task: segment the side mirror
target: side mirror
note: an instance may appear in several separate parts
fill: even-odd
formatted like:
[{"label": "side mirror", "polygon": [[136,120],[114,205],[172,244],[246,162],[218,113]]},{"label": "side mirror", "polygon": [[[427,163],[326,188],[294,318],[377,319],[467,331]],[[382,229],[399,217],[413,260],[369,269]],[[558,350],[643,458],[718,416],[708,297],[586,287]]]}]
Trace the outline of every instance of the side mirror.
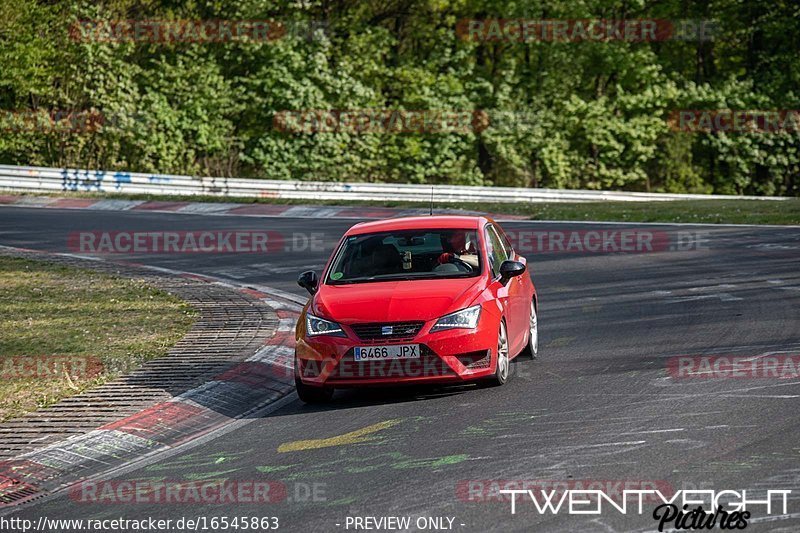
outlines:
[{"label": "side mirror", "polygon": [[312,296],[316,293],[318,289],[318,285],[319,281],[317,275],[314,271],[304,271],[298,278],[297,282],[299,286],[305,288]]},{"label": "side mirror", "polygon": [[522,275],[526,269],[526,265],[522,262],[507,260],[500,265],[500,281],[504,284],[513,277]]}]

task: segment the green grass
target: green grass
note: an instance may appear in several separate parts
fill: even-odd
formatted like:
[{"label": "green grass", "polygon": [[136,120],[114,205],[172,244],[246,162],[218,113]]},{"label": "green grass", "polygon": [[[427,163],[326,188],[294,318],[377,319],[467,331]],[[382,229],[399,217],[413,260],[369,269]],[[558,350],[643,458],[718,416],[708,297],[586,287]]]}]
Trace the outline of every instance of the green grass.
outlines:
[{"label": "green grass", "polygon": [[[617,202],[609,201],[586,203],[435,203],[435,209],[462,209],[468,211],[500,214],[519,215],[534,220],[548,220],[689,223],[722,224],[759,224],[800,225],[800,198],[788,198],[782,201],[766,200],[691,200],[648,202]],[[210,202],[224,202],[248,204],[256,203],[290,205],[356,206],[356,205],[405,208],[414,207],[427,209],[430,205],[426,202],[389,201],[385,202],[326,200],[303,200],[207,196],[176,196],[81,193],[69,193],[73,197],[105,198],[109,197],[144,200]]]},{"label": "green grass", "polygon": [[[147,360],[164,355],[190,329],[196,314],[193,309],[179,299],[148,286],[139,280],[124,279],[91,271],[21,259],[0,257],[0,369],[4,370],[0,384],[0,420],[13,418],[100,384],[137,367]],[[22,358],[37,358],[42,356],[67,356],[79,361],[83,358],[98,358],[102,365],[98,372],[80,372],[70,375],[71,366],[64,367],[64,375],[51,375],[35,377],[10,375],[6,372],[13,365],[17,369]]]},{"label": "green grass", "polygon": [[760,224],[793,225],[800,224],[800,199],[792,198],[781,201],[755,200],[687,200],[663,202],[604,202],[588,204],[582,203],[563,203],[517,206],[506,212],[524,215],[533,220],[584,220],[630,222],[658,222],[681,223],[726,224]]}]

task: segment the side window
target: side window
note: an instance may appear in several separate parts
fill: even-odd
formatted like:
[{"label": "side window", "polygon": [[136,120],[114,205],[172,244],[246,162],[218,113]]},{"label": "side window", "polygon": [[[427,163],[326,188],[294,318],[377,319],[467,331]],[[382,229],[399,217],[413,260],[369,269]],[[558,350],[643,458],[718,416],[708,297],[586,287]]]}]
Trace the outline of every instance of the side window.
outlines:
[{"label": "side window", "polygon": [[515,259],[515,254],[513,248],[506,234],[501,228],[493,228],[497,230],[506,253],[507,259]]},{"label": "side window", "polygon": [[508,257],[502,243],[500,238],[495,230],[491,225],[487,225],[485,231],[487,251],[490,264],[494,276],[498,275],[500,270],[500,266]]}]

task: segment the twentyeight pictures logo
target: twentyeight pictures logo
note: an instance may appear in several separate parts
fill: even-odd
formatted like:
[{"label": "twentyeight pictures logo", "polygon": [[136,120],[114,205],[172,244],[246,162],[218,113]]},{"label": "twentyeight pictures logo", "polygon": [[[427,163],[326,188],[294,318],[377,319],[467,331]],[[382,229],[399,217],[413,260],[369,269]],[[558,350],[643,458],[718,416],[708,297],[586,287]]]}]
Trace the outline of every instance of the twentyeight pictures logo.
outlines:
[{"label": "twentyeight pictures logo", "polygon": [[[658,521],[658,532],[670,527],[680,530],[687,529],[712,529],[717,525],[722,529],[744,529],[753,512],[763,512],[768,516],[788,513],[788,500],[792,490],[762,490],[756,491],[738,490],[678,490],[671,494],[665,494],[658,488],[622,489],[621,495],[617,492],[611,494],[602,488],[596,489],[575,489],[563,490],[557,489],[509,488],[498,491],[511,496],[510,513],[516,515],[521,502],[528,502],[540,515],[555,515],[560,513],[583,516],[610,513],[641,515],[648,514]],[[658,503],[654,510],[645,504],[655,498]]]},{"label": "twentyeight pictures logo", "polygon": [[752,515],[785,515],[788,511],[791,490],[715,490],[684,483],[683,489],[676,489],[666,480],[577,479],[557,480],[528,479],[471,479],[456,483],[456,494],[459,500],[466,503],[493,503],[508,508],[511,515],[524,514],[529,517],[531,513],[551,516],[559,514],[581,516],[617,514],[626,515],[648,515],[658,522],[657,531],[703,529],[744,529]]}]

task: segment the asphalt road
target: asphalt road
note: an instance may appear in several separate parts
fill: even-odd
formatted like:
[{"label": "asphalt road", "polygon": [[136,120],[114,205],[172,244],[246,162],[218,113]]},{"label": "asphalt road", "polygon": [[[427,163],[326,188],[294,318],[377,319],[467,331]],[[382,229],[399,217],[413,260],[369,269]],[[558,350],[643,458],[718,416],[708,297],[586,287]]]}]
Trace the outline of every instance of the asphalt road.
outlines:
[{"label": "asphalt road", "polygon": [[[511,382],[500,388],[411,389],[378,391],[340,391],[328,407],[309,407],[296,400],[233,431],[123,475],[120,479],[200,480],[204,479],[271,480],[284,483],[289,499],[273,504],[86,504],[64,496],[24,508],[13,516],[63,518],[173,518],[197,516],[277,516],[286,531],[346,531],[347,517],[382,516],[451,517],[454,531],[644,531],[657,529],[648,503],[642,515],[606,507],[601,515],[539,514],[531,504],[520,503],[514,516],[508,501],[470,502],[460,488],[480,486],[474,480],[533,480],[570,483],[573,489],[590,480],[607,484],[626,481],[683,489],[740,490],[791,489],[788,514],[755,507],[748,531],[799,531],[800,522],[800,378],[672,379],[666,369],[671,356],[756,356],[772,352],[800,355],[800,230],[796,228],[694,228],[665,226],[647,228],[665,232],[673,243],[679,232],[704,231],[700,248],[643,253],[544,252],[527,254],[540,297],[540,359],[515,361]],[[75,231],[269,229],[298,244],[270,254],[177,254],[112,256],[116,258],[267,285],[302,294],[294,282],[299,270],[320,269],[335,242],[354,221],[200,216],[138,212],[65,211],[0,207],[0,244],[67,252],[67,235]],[[621,229],[610,224],[589,227],[569,224],[505,223],[507,230]],[[289,444],[340,436],[365,428],[373,432],[320,443]],[[316,245],[303,247],[303,237]]]}]

